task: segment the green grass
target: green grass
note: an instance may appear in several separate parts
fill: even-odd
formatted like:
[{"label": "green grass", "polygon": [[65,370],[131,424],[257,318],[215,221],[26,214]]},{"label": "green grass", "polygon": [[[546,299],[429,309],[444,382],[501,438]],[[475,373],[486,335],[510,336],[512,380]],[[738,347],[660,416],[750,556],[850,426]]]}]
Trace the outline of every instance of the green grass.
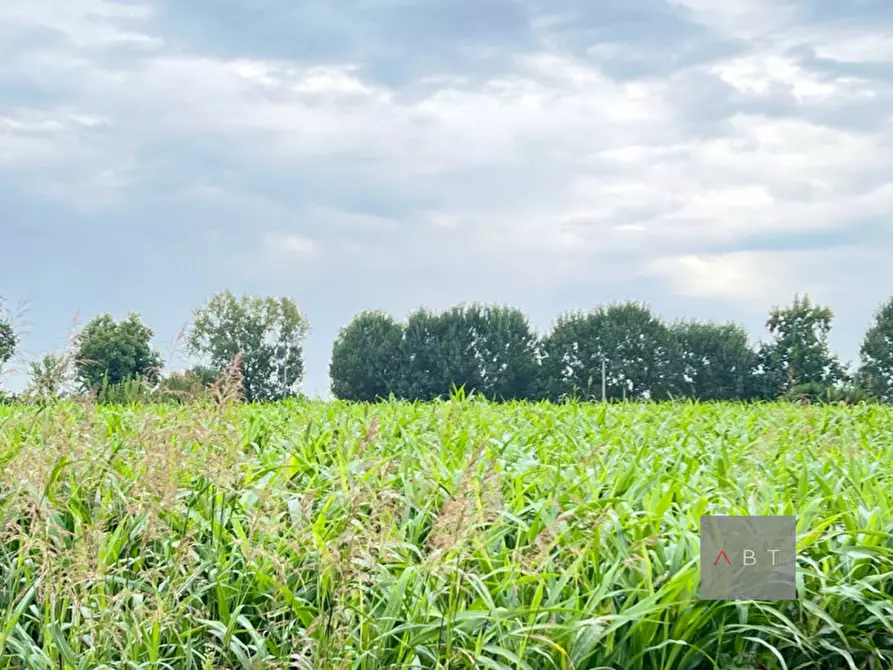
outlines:
[{"label": "green grass", "polygon": [[[353,668],[625,669],[652,668],[893,668],[893,410],[883,407],[801,407],[790,405],[500,405],[458,400],[427,405],[288,402],[268,406],[96,407],[68,404],[0,409],[0,668]],[[797,514],[799,567],[797,603],[698,601],[698,518],[701,514]]]}]

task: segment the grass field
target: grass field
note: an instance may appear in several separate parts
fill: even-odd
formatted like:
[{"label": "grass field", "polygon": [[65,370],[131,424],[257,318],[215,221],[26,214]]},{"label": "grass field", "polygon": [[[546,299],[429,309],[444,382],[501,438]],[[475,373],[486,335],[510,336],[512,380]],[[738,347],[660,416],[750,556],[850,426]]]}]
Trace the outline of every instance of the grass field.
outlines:
[{"label": "grass field", "polygon": [[[483,668],[515,670],[549,668],[893,668],[893,410],[882,407],[801,407],[790,405],[501,405],[455,400],[431,405],[387,404],[370,406],[298,401],[265,406],[99,407],[65,404],[49,407],[0,407],[0,668]],[[798,518],[798,603],[698,601],[698,517],[705,514],[796,514]]]}]

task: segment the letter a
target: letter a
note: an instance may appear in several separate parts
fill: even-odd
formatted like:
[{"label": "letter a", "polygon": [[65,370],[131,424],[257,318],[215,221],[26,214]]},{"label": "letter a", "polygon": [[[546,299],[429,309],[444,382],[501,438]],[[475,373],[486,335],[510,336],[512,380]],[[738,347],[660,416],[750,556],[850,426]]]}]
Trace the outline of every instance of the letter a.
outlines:
[{"label": "letter a", "polygon": [[721,558],[722,558],[726,561],[729,566],[731,566],[731,562],[728,557],[724,551],[722,549],[714,562],[714,566],[716,566],[720,559]]}]

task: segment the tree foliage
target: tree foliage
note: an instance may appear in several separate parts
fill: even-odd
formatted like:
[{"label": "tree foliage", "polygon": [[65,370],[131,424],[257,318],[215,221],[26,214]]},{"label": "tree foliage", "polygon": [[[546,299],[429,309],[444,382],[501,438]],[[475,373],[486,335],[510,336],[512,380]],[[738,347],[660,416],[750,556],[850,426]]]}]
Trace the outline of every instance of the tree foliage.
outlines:
[{"label": "tree foliage", "polygon": [[605,376],[604,382],[606,400],[656,398],[666,398],[672,389],[670,357],[673,351],[669,328],[645,305],[633,302],[628,302],[599,308],[587,314],[572,314],[560,318],[544,344],[545,366],[544,375],[548,381],[547,395],[553,399],[568,396],[584,399],[599,399],[601,395],[603,360]]},{"label": "tree foliage", "polygon": [[[628,302],[561,316],[548,336],[541,339],[520,310],[509,306],[460,305],[439,313],[422,308],[411,313],[403,324],[383,312],[363,311],[340,331],[333,347],[329,369],[334,396],[348,400],[372,401],[392,395],[419,402],[448,396],[457,388],[495,400],[575,398],[592,401],[602,398],[602,371],[605,398],[638,400],[680,397],[707,400],[774,399],[782,397],[799,402],[858,402],[870,398],[893,403],[893,298],[880,307],[860,349],[860,368],[854,376],[831,351],[828,339],[833,319],[832,310],[795,295],[792,305],[772,309],[765,324],[772,338],[754,348],[741,325],[679,321],[668,325],[642,303]],[[161,357],[151,347],[152,330],[133,313],[117,324],[107,313],[92,320],[75,339],[75,354],[51,355],[30,364],[31,384],[23,397],[64,396],[73,381],[99,398],[127,402],[149,399],[176,400],[205,396],[208,388],[255,402],[295,396],[304,375],[303,341],[310,328],[294,301],[287,298],[236,296],[226,290],[197,311],[186,341],[190,352],[204,358],[200,366],[169,376],[153,389],[161,367]],[[0,316],[0,366],[12,356],[18,341],[10,318]]]},{"label": "tree foliage", "polygon": [[404,327],[388,315],[378,311],[366,311],[359,314],[339,332],[333,347],[332,357],[329,369],[332,393],[337,397],[346,400],[370,402],[381,398],[385,398],[399,387],[402,373],[401,356]]},{"label": "tree foliage", "polygon": [[46,399],[62,397],[72,391],[73,377],[70,358],[65,354],[47,353],[38,361],[31,362],[29,366],[30,376],[29,386],[26,393],[30,397],[40,399]]},{"label": "tree foliage", "polygon": [[673,345],[671,364],[673,369],[674,391],[676,395],[704,400],[720,400],[743,399],[753,394],[751,380],[756,361],[756,357],[745,329],[737,324],[721,324],[680,321],[671,326]]},{"label": "tree foliage", "polygon": [[77,380],[85,390],[96,392],[105,387],[114,386],[140,379],[150,383],[156,381],[162,366],[161,356],[150,345],[153,334],[153,330],[141,322],[137,314],[132,313],[125,319],[117,324],[109,314],[98,316],[87,324],[76,340],[76,352],[74,364]]},{"label": "tree foliage", "polygon": [[770,342],[762,344],[758,352],[758,383],[763,397],[778,397],[786,393],[793,387],[816,383],[831,387],[846,378],[844,367],[831,351],[828,339],[833,319],[833,312],[829,307],[811,304],[808,296],[795,296],[793,304],[784,308],[774,307],[765,325],[773,337]]},{"label": "tree foliage", "polygon": [[297,395],[304,375],[303,342],[309,330],[309,324],[295,302],[288,298],[235,296],[229,290],[212,297],[205,306],[196,310],[187,341],[190,352],[205,357],[214,373],[219,375],[238,354],[242,355],[243,394],[247,401],[269,401]]},{"label": "tree foliage", "polygon": [[458,306],[439,314],[422,309],[410,314],[405,328],[401,354],[402,372],[399,383],[399,395],[407,398],[425,400],[448,396],[454,388],[464,388],[466,393],[473,393],[497,400],[530,398],[535,392],[538,368],[538,339],[522,312],[512,307],[473,304],[468,306]]},{"label": "tree foliage", "polygon": [[884,402],[893,402],[893,299],[889,299],[876,313],[874,323],[866,333],[860,348],[860,357],[861,367],[857,378],[859,383],[866,391]]},{"label": "tree foliage", "polygon": [[13,325],[12,320],[3,309],[3,302],[0,298],[0,369],[14,354],[19,341]]},{"label": "tree foliage", "polygon": [[474,331],[473,351],[479,370],[480,385],[476,390],[488,398],[498,400],[526,399],[536,396],[539,361],[539,339],[525,315],[518,309],[507,306],[475,306],[466,312],[466,319]]},{"label": "tree foliage", "polygon": [[531,398],[535,392],[538,369],[538,339],[521,310],[509,307],[473,305],[458,306],[439,314],[421,309],[410,314],[405,325],[380,312],[363,312],[341,331],[334,345],[330,370],[333,394],[342,399],[369,400],[394,394],[399,397],[417,400],[428,400],[448,396],[455,387],[496,400]]},{"label": "tree foliage", "polygon": [[398,396],[411,399],[426,401],[449,396],[453,388],[465,388],[467,393],[481,388],[483,380],[481,371],[475,357],[475,340],[474,315],[460,305],[440,314],[424,309],[417,310],[409,315],[405,329],[401,354],[403,373],[398,383]]}]

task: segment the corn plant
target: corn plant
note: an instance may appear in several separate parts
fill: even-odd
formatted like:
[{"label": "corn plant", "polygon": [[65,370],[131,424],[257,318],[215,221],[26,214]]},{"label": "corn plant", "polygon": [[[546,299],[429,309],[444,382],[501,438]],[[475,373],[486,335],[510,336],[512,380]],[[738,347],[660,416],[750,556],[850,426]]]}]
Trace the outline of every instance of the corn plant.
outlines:
[{"label": "corn plant", "polygon": [[[181,405],[97,405],[64,401],[48,406],[0,406],[0,667],[37,669],[160,668],[487,669],[498,670],[891,668],[893,655],[893,410],[880,406],[685,404],[496,404],[459,397],[443,402],[362,404],[293,400],[254,406],[223,400]],[[706,514],[798,516],[798,601],[700,601],[698,518]]]}]

